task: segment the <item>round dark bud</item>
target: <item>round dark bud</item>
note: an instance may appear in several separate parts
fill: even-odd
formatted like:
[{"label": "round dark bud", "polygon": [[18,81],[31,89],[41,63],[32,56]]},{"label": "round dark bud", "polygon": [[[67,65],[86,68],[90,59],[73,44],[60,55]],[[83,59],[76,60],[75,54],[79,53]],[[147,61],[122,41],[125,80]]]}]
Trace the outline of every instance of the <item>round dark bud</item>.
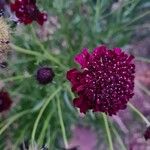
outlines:
[{"label": "round dark bud", "polygon": [[37,80],[39,83],[44,85],[49,83],[52,82],[52,81],[54,77],[55,76],[53,71],[52,68],[48,67],[43,67],[39,69],[38,70],[36,76]]}]

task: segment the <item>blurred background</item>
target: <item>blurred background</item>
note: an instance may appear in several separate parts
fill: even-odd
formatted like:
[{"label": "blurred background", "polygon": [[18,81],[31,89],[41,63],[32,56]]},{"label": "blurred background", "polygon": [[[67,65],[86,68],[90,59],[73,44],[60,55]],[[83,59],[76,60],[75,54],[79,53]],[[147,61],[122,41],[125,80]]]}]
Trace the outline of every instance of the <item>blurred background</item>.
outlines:
[{"label": "blurred background", "polygon": [[[109,48],[120,47],[125,51],[135,56],[136,72],[134,97],[129,101],[135,106],[150,120],[150,28],[150,1],[146,0],[37,0],[36,4],[40,10],[47,12],[48,18],[42,27],[35,22],[29,25],[17,23],[13,13],[7,20],[8,24],[15,25],[11,31],[11,49],[7,61],[8,67],[0,69],[0,87],[8,91],[13,102],[10,109],[0,114],[0,150],[20,150],[33,149],[38,150],[42,149],[56,150],[60,150],[65,148],[64,142],[67,140],[70,150],[109,150],[109,147],[103,119],[100,113],[95,114],[89,111],[85,116],[79,113],[77,109],[73,107],[72,102],[74,96],[71,91],[70,84],[66,78],[66,71],[76,65],[73,60],[75,55],[81,51],[83,47],[87,47],[91,50],[98,45],[103,44],[107,45]],[[121,111],[115,116],[109,117],[109,122],[113,143],[114,150],[150,150],[150,141],[145,141],[143,134],[146,128],[144,123],[138,115],[129,108]],[[54,69],[55,75],[52,83],[44,86],[38,84],[35,76],[37,69],[44,66],[48,66]],[[14,24],[9,22],[14,21]]]}]

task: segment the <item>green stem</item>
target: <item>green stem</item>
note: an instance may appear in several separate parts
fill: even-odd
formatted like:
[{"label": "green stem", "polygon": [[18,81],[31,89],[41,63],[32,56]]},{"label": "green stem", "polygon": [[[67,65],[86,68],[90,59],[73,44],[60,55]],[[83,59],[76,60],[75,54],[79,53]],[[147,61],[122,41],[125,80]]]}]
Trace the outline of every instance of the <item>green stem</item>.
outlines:
[{"label": "green stem", "polygon": [[31,55],[39,57],[43,57],[43,53],[42,55],[41,53],[30,50],[22,48],[13,44],[10,44],[11,48],[18,52],[25,53],[23,54]]},{"label": "green stem", "polygon": [[116,129],[113,125],[114,124],[110,123],[112,131],[114,132],[114,134],[116,137],[121,147],[121,150],[127,150],[119,134]]},{"label": "green stem", "polygon": [[32,109],[23,111],[9,119],[7,123],[5,123],[5,124],[0,130],[0,136],[12,123],[24,115],[32,112],[31,110]]},{"label": "green stem", "polygon": [[20,134],[15,141],[15,142],[12,147],[12,150],[16,150],[20,142],[21,143],[24,141],[25,137],[24,136],[26,133],[28,126],[28,125],[24,127],[25,128],[20,131],[22,132],[18,134]]},{"label": "green stem", "polygon": [[[46,139],[46,144],[49,148],[52,147],[50,143],[56,140],[52,138],[54,137],[53,136],[52,131],[50,125],[47,130],[46,136],[47,140]],[[54,145],[53,142],[52,145]],[[55,133],[55,132],[54,131],[54,133]]]},{"label": "green stem", "polygon": [[13,66],[20,64],[23,64],[34,61],[37,59],[35,58],[28,58],[30,59],[24,58],[26,59],[17,60],[16,62],[10,61],[9,60],[9,65],[10,67]]},{"label": "green stem", "polygon": [[57,96],[57,102],[58,112],[60,123],[62,134],[65,146],[65,148],[68,148],[68,144],[66,134],[65,128],[63,120],[61,107],[60,102]]},{"label": "green stem", "polygon": [[48,115],[45,120],[44,123],[44,125],[42,129],[39,137],[37,141],[39,142],[36,142],[40,145],[42,145],[44,140],[44,137],[48,127],[49,127],[49,122],[54,112],[54,110],[52,110]]},{"label": "green stem", "polygon": [[4,79],[0,79],[1,80],[4,82],[7,82],[17,80],[28,78],[32,77],[31,76],[31,75],[26,76],[24,75],[17,75],[19,76],[9,77]]},{"label": "green stem", "polygon": [[129,101],[128,106],[138,114],[146,124],[148,126],[150,126],[150,123],[146,117],[135,107],[134,107]]},{"label": "green stem", "polygon": [[50,55],[51,54],[47,52],[42,45],[43,44],[40,44],[40,48],[42,48],[42,49],[44,53],[44,54],[30,50],[22,48],[13,44],[10,44],[11,48],[13,48],[15,51],[20,52],[25,54],[34,56],[39,57],[43,57],[48,59],[61,67],[66,70],[69,68],[66,67],[55,58],[54,56]]},{"label": "green stem", "polygon": [[106,114],[103,113],[102,116],[103,114],[103,118],[105,126],[106,131],[109,144],[109,149],[112,150],[113,150],[113,146],[112,139],[109,126]]},{"label": "green stem", "polygon": [[144,86],[137,81],[134,83],[143,91],[148,95],[150,96],[150,91]]},{"label": "green stem", "polygon": [[56,90],[55,91],[51,96],[50,94],[50,96],[45,102],[42,107],[35,121],[32,132],[31,138],[32,146],[34,145],[36,131],[40,120],[43,113],[49,103],[56,95],[62,88],[60,87]]},{"label": "green stem", "polygon": [[69,69],[65,66],[54,57],[55,56],[50,55],[50,53],[46,52],[45,55],[46,58],[58,65],[65,70],[67,70]]},{"label": "green stem", "polygon": [[135,0],[132,0],[128,1],[119,7],[119,9],[113,10],[112,11],[108,13],[103,16],[100,16],[101,21],[103,19],[104,19],[109,16],[113,14],[114,12],[115,14],[118,10],[122,9],[128,5],[133,3],[134,1]]},{"label": "green stem", "polygon": [[31,25],[31,29],[34,40],[36,43],[37,45],[38,43],[38,45],[43,52],[46,53],[47,52],[43,45],[39,39],[40,38],[37,38],[34,27]]},{"label": "green stem", "polygon": [[150,14],[150,11],[146,11],[148,12],[145,12],[134,19],[124,26],[128,26],[140,19],[144,17],[149,14]]},{"label": "green stem", "polygon": [[95,29],[94,30],[96,31],[98,20],[100,15],[100,11],[102,7],[101,7],[100,3],[101,4],[99,0],[97,0],[95,7],[95,15],[94,19],[95,25]]},{"label": "green stem", "polygon": [[145,12],[134,19],[128,23],[122,26],[117,29],[116,30],[114,33],[115,34],[119,32],[119,31],[123,29],[123,30],[127,28],[127,26],[128,26],[132,24],[142,18],[149,14],[150,14],[150,11],[146,11],[148,12]]},{"label": "green stem", "polygon": [[37,37],[34,30],[33,25],[31,28],[33,29],[31,29],[36,43],[38,44],[40,48],[43,52],[44,53],[46,58],[60,66],[65,69],[67,68],[63,65],[62,66],[62,62],[61,64],[58,59],[49,53],[45,48],[41,42]]}]

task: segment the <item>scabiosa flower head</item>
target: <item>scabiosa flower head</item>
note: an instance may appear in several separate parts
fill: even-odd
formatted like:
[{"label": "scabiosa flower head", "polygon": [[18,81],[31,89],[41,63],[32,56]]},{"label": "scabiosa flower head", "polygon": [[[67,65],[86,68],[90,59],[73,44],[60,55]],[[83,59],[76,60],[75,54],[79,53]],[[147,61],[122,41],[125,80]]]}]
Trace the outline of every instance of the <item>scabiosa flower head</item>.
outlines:
[{"label": "scabiosa flower head", "polygon": [[12,103],[12,101],[8,93],[8,92],[1,90],[0,93],[0,112],[2,112],[9,109]]},{"label": "scabiosa flower head", "polygon": [[146,130],[144,134],[144,136],[145,140],[146,140],[150,139],[150,125]]},{"label": "scabiosa flower head", "polygon": [[10,32],[9,27],[6,22],[3,18],[4,17],[0,17],[0,62],[1,64],[4,60],[5,61],[8,51],[10,48],[9,44],[10,38]]},{"label": "scabiosa flower head", "polygon": [[28,24],[32,23],[32,21],[36,21],[39,23],[37,24],[43,25],[43,24],[47,19],[47,14],[43,12],[40,12],[40,11],[36,5],[36,0],[16,0],[14,4],[13,2],[11,5],[11,10],[15,12],[17,17],[18,18],[20,22],[24,23],[25,25]]},{"label": "scabiosa flower head", "polygon": [[72,69],[67,72],[67,79],[71,82],[73,91],[78,94],[78,97],[74,99],[73,103],[76,107],[80,108],[80,112],[84,113],[91,108],[94,112],[100,111],[98,112],[104,112],[109,115],[116,114],[117,111],[121,109],[125,109],[128,101],[133,95],[135,66],[132,62],[134,57],[131,54],[130,56],[126,54],[119,48],[114,48],[113,50],[109,50],[106,46],[99,46],[94,49],[90,54],[86,48],[79,54],[75,56],[75,61],[80,64],[81,68],[80,70]]},{"label": "scabiosa flower head", "polygon": [[38,70],[36,76],[37,80],[39,83],[44,85],[49,83],[53,80],[54,76],[54,72],[53,72],[52,68],[47,67],[43,67],[39,69]]}]

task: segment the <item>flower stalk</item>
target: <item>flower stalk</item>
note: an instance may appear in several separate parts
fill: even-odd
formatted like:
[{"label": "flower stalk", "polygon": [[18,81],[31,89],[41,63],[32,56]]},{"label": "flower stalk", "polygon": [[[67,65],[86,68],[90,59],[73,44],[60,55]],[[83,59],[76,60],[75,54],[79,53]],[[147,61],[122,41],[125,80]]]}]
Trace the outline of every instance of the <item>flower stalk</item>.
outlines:
[{"label": "flower stalk", "polygon": [[113,148],[113,144],[111,135],[109,126],[106,114],[105,113],[101,114],[103,115],[103,118],[105,126],[106,131],[109,144],[109,150],[115,150]]},{"label": "flower stalk", "polygon": [[128,105],[132,110],[140,116],[142,120],[146,123],[147,127],[150,126],[150,122],[149,121],[138,109],[129,102]]},{"label": "flower stalk", "polygon": [[66,150],[68,147],[68,143],[66,133],[64,124],[63,120],[61,107],[60,102],[58,96],[57,97],[57,105],[59,118],[61,129],[64,143]]},{"label": "flower stalk", "polygon": [[31,138],[32,146],[34,146],[35,136],[38,125],[43,113],[50,102],[58,93],[62,88],[60,87],[56,90],[55,91],[52,95],[49,96],[49,97],[45,102],[42,107],[38,115],[33,127]]}]

